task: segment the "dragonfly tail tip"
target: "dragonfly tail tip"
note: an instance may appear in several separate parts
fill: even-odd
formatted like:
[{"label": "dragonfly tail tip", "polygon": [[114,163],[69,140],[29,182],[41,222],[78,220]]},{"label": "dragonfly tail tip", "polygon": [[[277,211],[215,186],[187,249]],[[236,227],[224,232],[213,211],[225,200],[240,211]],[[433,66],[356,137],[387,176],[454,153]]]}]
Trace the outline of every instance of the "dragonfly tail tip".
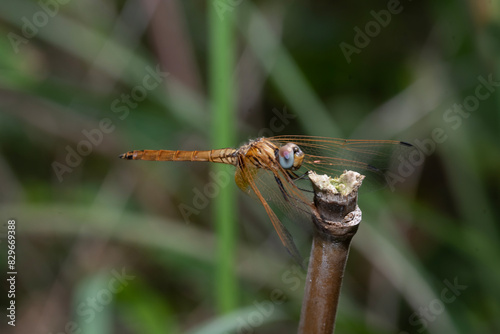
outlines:
[{"label": "dragonfly tail tip", "polygon": [[411,147],[413,147],[413,145],[409,143],[402,141],[400,141],[400,144],[404,146]]}]

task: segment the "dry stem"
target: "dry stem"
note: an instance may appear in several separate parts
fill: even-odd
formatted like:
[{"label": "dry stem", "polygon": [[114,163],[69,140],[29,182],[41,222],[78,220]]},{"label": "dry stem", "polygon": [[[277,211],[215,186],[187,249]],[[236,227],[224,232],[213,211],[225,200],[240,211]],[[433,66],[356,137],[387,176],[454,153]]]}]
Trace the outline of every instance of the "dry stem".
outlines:
[{"label": "dry stem", "polygon": [[315,229],[307,276],[299,329],[299,334],[329,334],[333,333],[337,308],[342,280],[351,240],[358,228],[361,218],[361,212],[357,204],[357,192],[364,177],[356,172],[347,171],[338,178],[333,179],[327,176],[319,176],[313,172],[309,175],[314,187],[314,201],[317,211],[313,216],[313,223]]}]

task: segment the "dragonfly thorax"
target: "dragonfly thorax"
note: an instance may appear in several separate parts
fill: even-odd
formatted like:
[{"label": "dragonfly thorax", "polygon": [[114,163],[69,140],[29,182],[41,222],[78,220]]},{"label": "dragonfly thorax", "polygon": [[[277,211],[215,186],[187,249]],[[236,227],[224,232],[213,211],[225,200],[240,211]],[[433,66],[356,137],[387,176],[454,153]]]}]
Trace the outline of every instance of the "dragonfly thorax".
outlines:
[{"label": "dragonfly thorax", "polygon": [[251,142],[240,150],[240,154],[243,154],[255,167],[267,169],[274,168],[279,169],[280,167],[286,170],[295,171],[301,167],[304,159],[304,153],[297,144],[291,142],[280,146],[278,146],[265,138],[261,138]]}]

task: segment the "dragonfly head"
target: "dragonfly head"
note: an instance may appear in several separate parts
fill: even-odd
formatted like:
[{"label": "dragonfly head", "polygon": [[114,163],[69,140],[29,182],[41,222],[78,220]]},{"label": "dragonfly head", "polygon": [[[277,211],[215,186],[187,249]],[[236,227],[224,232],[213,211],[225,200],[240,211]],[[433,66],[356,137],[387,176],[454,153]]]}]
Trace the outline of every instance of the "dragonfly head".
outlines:
[{"label": "dragonfly head", "polygon": [[304,158],[304,154],[298,145],[292,143],[288,143],[279,148],[277,155],[278,160],[281,167],[285,169],[296,170],[300,168],[302,164]]}]

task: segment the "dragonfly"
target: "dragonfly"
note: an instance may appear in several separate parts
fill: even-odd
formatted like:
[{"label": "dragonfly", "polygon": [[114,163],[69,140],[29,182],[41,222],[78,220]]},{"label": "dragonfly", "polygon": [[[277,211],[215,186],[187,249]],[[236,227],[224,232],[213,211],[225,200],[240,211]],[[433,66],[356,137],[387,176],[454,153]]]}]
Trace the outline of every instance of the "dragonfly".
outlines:
[{"label": "dragonfly", "polygon": [[388,185],[390,173],[394,173],[401,160],[408,156],[413,147],[410,143],[392,140],[360,140],[298,135],[281,135],[283,136],[265,137],[252,140],[238,148],[228,148],[208,150],[133,150],[120,155],[119,158],[131,160],[168,161],[190,161],[228,164],[236,167],[235,182],[242,191],[256,198],[263,206],[282,243],[294,259],[299,262],[301,257],[291,235],[279,218],[275,211],[279,208],[289,217],[304,214],[310,214],[316,212],[311,197],[312,191],[311,184],[307,177],[310,171],[331,175],[340,174],[346,170],[354,170],[366,176],[365,180],[376,187]]}]

